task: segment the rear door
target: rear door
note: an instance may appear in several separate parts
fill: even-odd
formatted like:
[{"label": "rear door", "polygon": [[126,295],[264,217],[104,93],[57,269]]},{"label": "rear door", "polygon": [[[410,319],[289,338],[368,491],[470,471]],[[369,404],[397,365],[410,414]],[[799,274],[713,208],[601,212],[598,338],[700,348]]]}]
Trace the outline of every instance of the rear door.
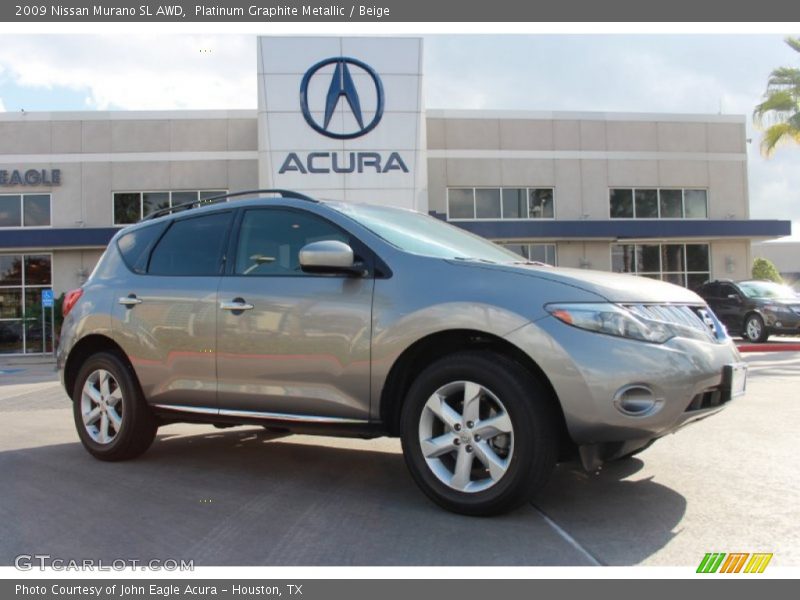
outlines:
[{"label": "rear door", "polygon": [[[116,336],[132,363],[148,401],[156,405],[193,407],[201,411],[216,412],[215,350],[217,317],[217,294],[233,210],[176,218],[152,244],[152,251],[134,254],[130,267],[134,272],[117,291],[113,310]],[[125,256],[124,237],[120,239],[120,249]]]},{"label": "rear door", "polygon": [[738,335],[741,331],[744,315],[744,299],[735,285],[723,282],[718,284],[718,295],[717,293],[715,312],[726,326],[732,335]]},{"label": "rear door", "polygon": [[[369,414],[371,313],[374,282],[373,271],[364,248],[346,232],[321,217],[309,212],[279,207],[243,209],[231,253],[234,257],[220,285],[219,297],[217,355],[219,410],[258,417],[297,420],[367,420]],[[303,273],[299,264],[299,250],[308,243],[323,240],[338,240],[350,244],[358,257],[366,261],[370,273],[367,277]],[[229,308],[236,305],[244,307],[239,311]]]}]

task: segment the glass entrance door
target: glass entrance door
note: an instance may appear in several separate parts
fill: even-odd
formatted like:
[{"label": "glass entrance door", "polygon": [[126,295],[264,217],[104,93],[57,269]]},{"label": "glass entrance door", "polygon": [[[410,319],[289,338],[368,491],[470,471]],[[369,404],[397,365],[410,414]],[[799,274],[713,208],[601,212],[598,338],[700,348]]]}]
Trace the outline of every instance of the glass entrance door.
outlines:
[{"label": "glass entrance door", "polygon": [[52,291],[52,254],[0,254],[0,354],[34,354],[49,353],[53,351],[54,317],[54,310],[52,306],[44,306],[42,299]]}]

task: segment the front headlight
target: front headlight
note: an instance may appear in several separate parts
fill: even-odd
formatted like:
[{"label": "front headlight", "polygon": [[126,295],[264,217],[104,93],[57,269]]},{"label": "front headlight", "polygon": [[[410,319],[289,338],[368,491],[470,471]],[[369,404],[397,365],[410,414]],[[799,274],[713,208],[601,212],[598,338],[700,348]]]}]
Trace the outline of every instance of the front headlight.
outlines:
[{"label": "front headlight", "polygon": [[600,333],[655,343],[663,343],[674,336],[673,330],[665,323],[643,318],[620,306],[609,303],[571,303],[569,304],[550,304],[545,307],[550,314],[566,324],[579,328]]},{"label": "front headlight", "polygon": [[765,311],[773,312],[777,314],[791,314],[792,310],[788,307],[782,305],[774,304],[765,304],[763,307]]}]

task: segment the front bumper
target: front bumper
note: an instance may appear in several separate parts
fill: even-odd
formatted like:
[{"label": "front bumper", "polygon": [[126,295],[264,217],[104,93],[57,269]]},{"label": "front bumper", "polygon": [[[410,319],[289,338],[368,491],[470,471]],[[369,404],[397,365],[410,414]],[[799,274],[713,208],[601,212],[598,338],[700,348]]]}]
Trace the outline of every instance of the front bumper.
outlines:
[{"label": "front bumper", "polygon": [[790,315],[767,315],[765,322],[767,328],[770,333],[789,335],[796,335],[800,334],[800,316],[793,313]]},{"label": "front bumper", "polygon": [[[641,447],[651,440],[673,432],[691,422],[708,417],[722,409],[730,398],[730,393],[724,389],[723,371],[727,365],[741,363],[741,357],[730,339],[719,342],[680,338],[674,338],[663,344],[648,343],[591,332],[569,326],[552,317],[546,317],[511,333],[507,339],[525,351],[541,368],[549,379],[560,401],[570,436],[578,446],[618,444],[626,447],[614,453],[621,455]],[[620,391],[631,387],[650,390],[657,401],[652,409],[636,414],[628,414],[620,409]]]}]

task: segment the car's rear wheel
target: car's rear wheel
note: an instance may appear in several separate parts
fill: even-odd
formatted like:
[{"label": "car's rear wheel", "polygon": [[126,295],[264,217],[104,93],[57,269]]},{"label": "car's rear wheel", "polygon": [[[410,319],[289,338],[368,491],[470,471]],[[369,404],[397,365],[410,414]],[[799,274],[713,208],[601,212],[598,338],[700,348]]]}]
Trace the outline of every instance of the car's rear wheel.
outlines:
[{"label": "car's rear wheel", "polygon": [[751,314],[746,319],[744,324],[743,337],[749,341],[755,343],[761,343],[767,341],[769,336],[762,317],[757,314]]},{"label": "car's rear wheel", "polygon": [[82,443],[89,453],[101,460],[116,461],[134,458],[147,450],[154,440],[158,426],[157,421],[145,401],[131,371],[116,355],[104,352],[93,355],[86,360],[79,372],[73,394],[73,414],[77,430]]},{"label": "car's rear wheel", "polygon": [[401,434],[405,459],[413,478],[425,494],[448,510],[469,515],[487,515],[505,512],[525,502],[545,484],[556,462],[558,442],[557,423],[547,390],[522,366],[502,355],[490,352],[462,352],[437,361],[420,374],[410,388],[403,409]]}]

